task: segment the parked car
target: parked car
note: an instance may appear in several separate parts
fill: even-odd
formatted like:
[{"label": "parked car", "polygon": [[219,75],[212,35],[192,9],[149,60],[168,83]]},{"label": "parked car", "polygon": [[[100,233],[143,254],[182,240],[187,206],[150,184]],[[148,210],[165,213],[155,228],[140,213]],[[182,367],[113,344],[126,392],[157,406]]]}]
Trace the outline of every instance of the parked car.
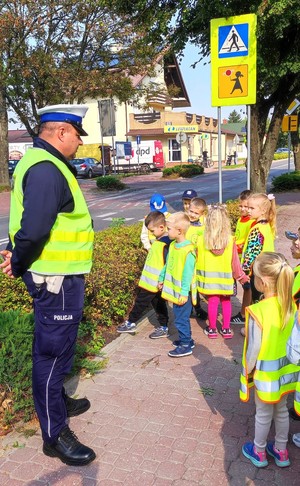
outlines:
[{"label": "parked car", "polygon": [[13,159],[9,160],[8,161],[8,169],[10,178],[12,176],[16,166],[18,164],[19,160],[20,159],[16,160],[11,160]]},{"label": "parked car", "polygon": [[78,159],[74,159],[70,160],[70,162],[75,168],[77,172],[77,177],[79,176],[87,178],[97,177],[98,176],[102,176],[103,174],[102,164],[94,158],[76,158]]},{"label": "parked car", "polygon": [[275,153],[288,153],[289,149],[287,148],[278,148]]}]

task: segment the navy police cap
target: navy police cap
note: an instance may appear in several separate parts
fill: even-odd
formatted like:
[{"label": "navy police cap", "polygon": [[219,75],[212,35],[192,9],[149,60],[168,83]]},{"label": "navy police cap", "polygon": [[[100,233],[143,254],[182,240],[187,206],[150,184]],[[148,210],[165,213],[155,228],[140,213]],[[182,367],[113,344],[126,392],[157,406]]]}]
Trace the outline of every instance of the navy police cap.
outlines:
[{"label": "navy police cap", "polygon": [[80,135],[84,136],[88,135],[82,127],[82,121],[88,109],[88,107],[84,105],[77,105],[62,104],[58,105],[47,106],[43,108],[37,110],[37,112],[40,117],[40,123],[51,122],[62,122],[71,124],[77,130]]}]

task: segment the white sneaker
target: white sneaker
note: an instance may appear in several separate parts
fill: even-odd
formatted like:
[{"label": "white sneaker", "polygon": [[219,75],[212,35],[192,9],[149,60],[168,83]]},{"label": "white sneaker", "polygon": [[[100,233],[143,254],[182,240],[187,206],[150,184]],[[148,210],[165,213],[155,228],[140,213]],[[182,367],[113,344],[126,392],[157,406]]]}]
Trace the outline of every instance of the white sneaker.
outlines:
[{"label": "white sneaker", "polygon": [[298,447],[300,448],[300,433],[296,433],[298,434],[293,434],[292,439],[293,443]]}]

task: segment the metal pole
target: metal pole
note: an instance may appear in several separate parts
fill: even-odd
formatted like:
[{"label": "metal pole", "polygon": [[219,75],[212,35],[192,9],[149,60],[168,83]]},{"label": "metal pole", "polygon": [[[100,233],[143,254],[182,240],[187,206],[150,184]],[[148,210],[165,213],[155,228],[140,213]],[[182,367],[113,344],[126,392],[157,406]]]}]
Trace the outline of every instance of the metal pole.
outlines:
[{"label": "metal pole", "polygon": [[247,105],[247,189],[250,190],[251,188],[251,183],[250,179],[251,171],[251,141],[250,137],[251,133],[251,105]]},{"label": "metal pole", "polygon": [[288,135],[288,173],[290,173],[291,165],[290,160],[291,156],[290,158],[291,148],[291,133],[289,130]]},{"label": "metal pole", "polygon": [[218,164],[219,184],[219,202],[222,203],[222,152],[221,133],[221,107],[218,107]]}]

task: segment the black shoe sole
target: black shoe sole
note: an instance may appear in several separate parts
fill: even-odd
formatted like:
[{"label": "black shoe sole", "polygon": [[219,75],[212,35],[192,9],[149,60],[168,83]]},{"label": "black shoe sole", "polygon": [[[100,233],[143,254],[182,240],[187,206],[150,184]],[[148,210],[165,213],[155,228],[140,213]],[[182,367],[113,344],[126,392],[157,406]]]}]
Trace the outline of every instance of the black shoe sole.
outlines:
[{"label": "black shoe sole", "polygon": [[81,409],[69,411],[68,410],[67,408],[67,418],[72,417],[80,415],[86,412],[90,407],[91,406],[90,403],[86,405],[88,406],[82,407]]},{"label": "black shoe sole", "polygon": [[64,464],[72,466],[78,466],[78,467],[87,465],[88,464],[93,461],[96,457],[96,455],[94,451],[93,452],[89,457],[80,461],[74,459],[70,459],[57,453],[57,451],[47,449],[47,445],[46,447],[44,443],[43,449],[43,453],[47,456],[51,457],[55,457],[61,460]]}]

